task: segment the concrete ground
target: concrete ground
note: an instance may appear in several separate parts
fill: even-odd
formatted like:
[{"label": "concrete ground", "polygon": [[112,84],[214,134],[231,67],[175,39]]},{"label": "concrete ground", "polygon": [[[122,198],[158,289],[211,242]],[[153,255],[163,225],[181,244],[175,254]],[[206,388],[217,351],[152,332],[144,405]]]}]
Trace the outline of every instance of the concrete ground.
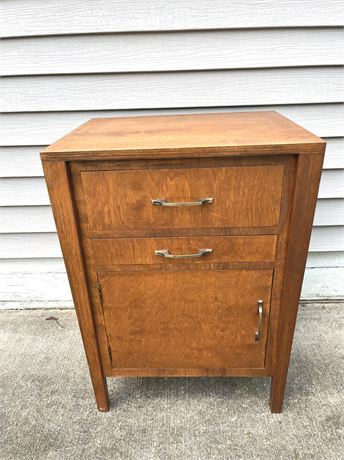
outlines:
[{"label": "concrete ground", "polygon": [[[186,459],[274,459],[344,459],[344,368],[343,364],[344,336],[344,303],[301,306],[298,321],[283,414],[271,415],[268,407],[269,379],[234,378],[162,379],[149,378],[109,379],[109,388],[112,407],[109,413],[98,413],[95,405],[74,311],[70,310],[7,311],[0,313],[0,459],[59,459]],[[51,316],[58,317],[58,322],[46,319]]]}]

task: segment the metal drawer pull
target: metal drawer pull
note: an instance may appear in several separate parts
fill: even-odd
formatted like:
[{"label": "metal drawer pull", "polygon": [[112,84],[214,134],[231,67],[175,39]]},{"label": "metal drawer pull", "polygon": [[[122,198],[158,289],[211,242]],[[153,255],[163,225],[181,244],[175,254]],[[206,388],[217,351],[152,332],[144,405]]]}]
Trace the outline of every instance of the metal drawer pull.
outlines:
[{"label": "metal drawer pull", "polygon": [[162,249],[158,250],[155,250],[155,255],[160,256],[167,258],[173,259],[188,258],[198,258],[212,253],[214,251],[211,249],[199,249],[197,253],[191,254],[172,254],[166,249]]},{"label": "metal drawer pull", "polygon": [[259,341],[262,336],[263,315],[263,300],[258,300],[258,331],[255,332],[255,340],[258,341]]},{"label": "metal drawer pull", "polygon": [[166,207],[170,207],[201,206],[206,204],[210,204],[214,201],[212,197],[207,197],[209,198],[199,198],[198,200],[189,202],[170,202],[166,200],[162,199],[152,199],[151,201],[153,205]]}]

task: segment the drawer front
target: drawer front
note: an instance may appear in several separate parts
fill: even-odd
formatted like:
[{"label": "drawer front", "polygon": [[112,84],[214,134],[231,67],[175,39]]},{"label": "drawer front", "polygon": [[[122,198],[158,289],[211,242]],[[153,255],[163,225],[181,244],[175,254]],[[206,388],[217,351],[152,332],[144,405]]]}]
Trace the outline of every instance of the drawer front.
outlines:
[{"label": "drawer front", "polygon": [[[204,369],[247,368],[262,368],[265,364],[265,354],[272,279],[272,270],[191,270],[193,271],[107,272],[98,272],[103,298],[103,308],[109,343],[111,348],[113,369],[144,368],[148,369],[161,368],[200,368]],[[261,317],[261,337],[256,341],[256,334],[259,329],[258,299],[263,301]]]},{"label": "drawer front", "polygon": [[94,262],[98,265],[135,264],[147,264],[210,263],[222,263],[273,262],[275,258],[277,238],[276,234],[262,236],[212,236],[189,238],[185,237],[171,238],[117,238],[93,239],[92,242]]},{"label": "drawer front", "polygon": [[[269,227],[279,225],[284,165],[255,165],[253,166],[239,166],[204,168],[176,169],[81,171],[82,182],[87,209],[89,228],[91,232],[113,232],[121,235],[130,230],[166,229],[181,228],[248,227]],[[211,203],[199,205],[201,198],[213,198]],[[161,200],[163,205],[152,204],[152,200]],[[175,204],[175,206],[164,206],[167,204]]]}]

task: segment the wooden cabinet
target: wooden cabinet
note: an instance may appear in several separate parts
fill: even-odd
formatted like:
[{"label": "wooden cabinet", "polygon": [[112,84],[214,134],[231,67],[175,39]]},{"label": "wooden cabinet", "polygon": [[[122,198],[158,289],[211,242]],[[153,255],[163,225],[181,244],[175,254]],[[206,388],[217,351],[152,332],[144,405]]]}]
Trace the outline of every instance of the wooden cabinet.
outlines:
[{"label": "wooden cabinet", "polygon": [[112,376],[268,376],[272,378],[270,406],[273,413],[281,411],[297,311],[325,147],[323,141],[275,112],[93,119],[42,152],[43,165],[99,410],[109,410],[106,378]]}]

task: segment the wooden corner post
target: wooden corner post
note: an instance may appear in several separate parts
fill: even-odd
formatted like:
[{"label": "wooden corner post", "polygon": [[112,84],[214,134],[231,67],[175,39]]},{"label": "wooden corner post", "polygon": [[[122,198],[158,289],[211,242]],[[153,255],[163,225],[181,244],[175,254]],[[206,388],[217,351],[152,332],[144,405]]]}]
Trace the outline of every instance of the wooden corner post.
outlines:
[{"label": "wooden corner post", "polygon": [[308,250],[321,173],[324,154],[325,144],[318,144],[313,147],[315,151],[307,154],[300,154],[297,160],[292,208],[289,225],[289,233],[283,283],[278,336],[278,347],[273,369],[270,399],[270,405],[272,413],[278,413],[282,411],[283,400],[287,377],[291,350],[297,314]]},{"label": "wooden corner post", "polygon": [[50,199],[53,207],[53,212],[56,225],[70,283],[77,316],[81,332],[97,404],[99,410],[104,412],[109,410],[109,402],[106,379],[103,370],[99,352],[88,290],[81,247],[79,237],[77,220],[75,214],[75,209],[72,196],[67,164],[63,161],[55,161],[43,160],[42,162]]}]

